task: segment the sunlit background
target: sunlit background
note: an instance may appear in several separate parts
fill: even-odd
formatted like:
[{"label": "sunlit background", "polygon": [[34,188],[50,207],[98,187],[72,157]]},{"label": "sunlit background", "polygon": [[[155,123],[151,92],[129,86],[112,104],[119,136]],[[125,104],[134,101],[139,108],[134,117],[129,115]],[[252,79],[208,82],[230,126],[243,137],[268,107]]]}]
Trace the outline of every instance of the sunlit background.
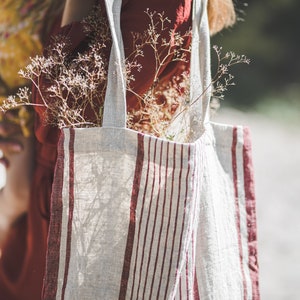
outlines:
[{"label": "sunlit background", "polygon": [[230,88],[226,95],[216,118],[218,121],[248,125],[252,131],[254,161],[256,185],[258,228],[261,298],[267,300],[295,300],[300,299],[300,61],[299,57],[300,51],[300,0],[249,0],[246,7],[243,0],[237,4],[240,20],[233,29],[225,31],[214,38],[212,43],[223,47],[224,51],[233,51],[239,54],[244,54],[251,59],[250,65],[241,65],[232,69],[235,78],[236,86]]},{"label": "sunlit background", "polygon": [[[256,184],[260,272],[261,299],[270,300],[295,300],[300,299],[300,84],[299,80],[300,68],[300,20],[299,16],[300,8],[300,0],[250,0],[247,6],[241,1],[237,3],[237,7],[240,20],[234,28],[225,31],[213,38],[212,43],[223,47],[224,51],[233,51],[238,54],[244,54],[251,59],[251,64],[237,66],[231,70],[235,77],[236,86],[230,88],[221,102],[221,107],[215,119],[222,122],[248,125],[251,129],[253,140],[253,149]],[[0,186],[4,181],[3,170],[0,165]]]}]

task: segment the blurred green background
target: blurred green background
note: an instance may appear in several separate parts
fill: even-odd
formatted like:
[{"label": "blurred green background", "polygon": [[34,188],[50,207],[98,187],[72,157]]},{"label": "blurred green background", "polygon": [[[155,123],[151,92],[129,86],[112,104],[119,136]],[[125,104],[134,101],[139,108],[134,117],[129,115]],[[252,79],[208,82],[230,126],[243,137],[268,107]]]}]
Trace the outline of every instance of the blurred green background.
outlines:
[{"label": "blurred green background", "polygon": [[[213,37],[212,41],[212,45],[223,46],[223,52],[228,51],[232,51],[238,54],[243,54],[252,60],[249,66],[244,64],[232,67],[231,72],[235,77],[236,86],[229,87],[229,91],[225,94],[225,100],[220,104],[225,106],[230,105],[241,110],[251,110],[258,111],[284,121],[295,122],[300,122],[300,87],[299,82],[300,60],[299,56],[300,52],[300,20],[299,16],[300,8],[300,0],[251,0],[247,3],[244,1],[235,1],[235,3],[238,14],[238,21],[234,27],[229,29],[225,30]],[[212,61],[216,58],[212,52]]]}]

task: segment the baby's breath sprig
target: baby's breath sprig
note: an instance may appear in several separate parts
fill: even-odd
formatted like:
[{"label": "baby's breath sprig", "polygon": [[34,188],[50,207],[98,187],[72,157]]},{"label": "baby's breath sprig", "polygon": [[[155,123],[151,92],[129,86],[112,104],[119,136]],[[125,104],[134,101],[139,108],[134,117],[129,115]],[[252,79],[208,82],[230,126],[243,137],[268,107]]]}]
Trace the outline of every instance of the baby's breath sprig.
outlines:
[{"label": "baby's breath sprig", "polygon": [[[95,19],[99,20],[101,14],[98,8],[83,23],[84,31],[91,41],[86,52],[82,53],[74,53],[70,52],[71,46],[70,41],[65,37],[58,35],[54,37],[50,46],[45,49],[46,55],[37,56],[30,59],[30,64],[19,72],[20,76],[30,81],[35,88],[40,99],[40,104],[36,104],[31,102],[29,90],[26,88],[20,89],[15,96],[11,96],[4,100],[1,107],[3,111],[26,105],[43,106],[45,109],[45,124],[58,126],[59,128],[68,127],[101,126],[102,121],[101,106],[99,109],[99,100],[104,98],[107,76],[107,70],[108,62],[105,55],[103,55],[106,45],[110,40],[108,25],[99,26]],[[90,119],[86,118],[87,109],[89,112]],[[97,38],[101,35],[101,39]]]},{"label": "baby's breath sprig", "polygon": [[205,87],[201,94],[197,99],[187,100],[182,108],[176,115],[174,119],[178,118],[181,114],[187,110],[192,106],[199,101],[202,101],[203,97],[209,93],[210,93],[211,105],[212,111],[219,107],[218,100],[224,99],[225,93],[229,87],[235,85],[234,76],[230,72],[231,67],[238,64],[250,64],[250,60],[244,55],[238,55],[232,51],[227,52],[224,54],[222,54],[222,47],[214,45],[213,48],[216,54],[217,60],[217,66],[216,71],[210,82],[207,87]]},{"label": "baby's breath sprig", "polygon": [[[188,66],[191,48],[185,46],[186,42],[191,36],[191,30],[181,33],[169,29],[170,20],[162,13],[146,10],[145,14],[149,19],[149,24],[144,33],[132,33],[133,49],[132,53],[126,58],[124,71],[126,79],[127,92],[133,94],[139,104],[138,109],[133,109],[127,113],[127,126],[132,129],[162,137],[176,138],[167,130],[180,114],[191,108],[192,105],[198,101],[202,101],[204,95],[212,93],[208,96],[217,99],[223,99],[225,93],[230,86],[234,85],[234,78],[229,69],[236,64],[251,62],[243,55],[237,55],[232,51],[222,54],[222,47],[213,46],[217,59],[217,66],[216,71],[209,85],[202,92],[199,98],[190,100],[190,75],[188,70],[182,70],[180,75],[176,74],[167,82],[160,82],[159,75],[167,63],[176,61],[183,62]],[[25,69],[20,71],[21,76],[30,80],[35,87],[41,101],[41,104],[32,104],[30,100],[30,92],[28,88],[20,89],[16,95],[8,97],[0,107],[2,111],[15,108],[24,105],[40,105],[46,107],[45,122],[60,128],[69,127],[102,126],[103,103],[106,87],[108,63],[106,45],[111,43],[109,29],[106,19],[101,20],[103,14],[97,9],[83,22],[85,32],[90,38],[90,42],[84,53],[70,53],[70,43],[65,37],[57,36],[50,48],[46,49],[46,55],[31,58],[31,62]],[[152,50],[155,63],[153,82],[147,91],[141,94],[135,91],[132,84],[135,80],[134,74],[144,68],[139,59],[144,56],[145,47]]]},{"label": "baby's breath sprig", "polygon": [[250,60],[244,55],[237,55],[232,51],[226,52],[223,56],[222,52],[222,48],[215,45],[213,47],[217,57],[217,65],[216,72],[212,79],[213,92],[212,94],[213,98],[224,99],[224,94],[228,89],[229,86],[235,86],[234,77],[230,72],[229,74],[229,69],[233,66],[237,64],[244,64],[242,63],[249,64]]},{"label": "baby's breath sprig", "polygon": [[[142,33],[132,33],[133,47],[134,51],[127,57],[126,62],[127,91],[134,95],[139,103],[139,109],[128,112],[128,117],[127,126],[132,129],[152,134],[158,136],[163,136],[166,129],[169,126],[175,111],[181,104],[185,102],[184,98],[187,94],[189,86],[188,73],[184,70],[181,75],[177,75],[172,78],[166,83],[161,83],[159,79],[159,75],[167,63],[172,62],[179,61],[187,63],[190,52],[190,47],[185,47],[186,40],[191,38],[191,29],[184,33],[177,32],[169,29],[170,21],[163,12],[161,13],[147,9],[145,13],[149,20],[148,28]],[[144,94],[139,94],[133,89],[131,84],[135,79],[132,74],[134,70],[140,71],[143,66],[139,63],[139,58],[144,57],[144,48],[152,49],[155,64],[153,78],[153,83]]]}]

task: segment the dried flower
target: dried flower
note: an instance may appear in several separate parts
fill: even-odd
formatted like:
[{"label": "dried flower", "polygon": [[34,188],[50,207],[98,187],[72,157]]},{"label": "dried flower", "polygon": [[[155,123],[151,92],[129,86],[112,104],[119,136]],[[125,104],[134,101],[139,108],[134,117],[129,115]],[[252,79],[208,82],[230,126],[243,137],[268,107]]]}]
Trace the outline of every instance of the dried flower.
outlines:
[{"label": "dried flower", "polygon": [[[127,82],[127,91],[133,94],[139,103],[138,109],[132,109],[127,114],[127,126],[132,129],[154,135],[171,139],[177,138],[172,134],[166,133],[169,126],[179,115],[187,110],[207,93],[212,90],[212,97],[222,99],[229,86],[234,85],[233,77],[229,72],[231,66],[242,63],[250,63],[244,55],[237,55],[233,52],[221,53],[222,48],[214,46],[217,57],[217,70],[209,86],[205,88],[199,98],[190,101],[190,76],[188,70],[182,70],[181,74],[175,76],[168,82],[160,82],[159,75],[163,67],[171,61],[179,61],[188,64],[191,48],[184,47],[186,39],[192,35],[190,30],[182,34],[168,29],[169,19],[164,14],[147,10],[146,14],[149,19],[149,24],[144,33],[132,33],[134,51],[126,58],[124,71]],[[46,123],[61,127],[102,126],[103,103],[106,87],[108,66],[106,45],[111,43],[109,28],[98,7],[93,14],[84,20],[84,29],[90,40],[88,47],[84,53],[73,54],[69,52],[70,44],[66,37],[57,36],[51,47],[46,50],[47,56],[36,56],[26,68],[20,71],[20,75],[32,82],[39,94],[42,104],[46,109]],[[143,67],[139,61],[144,55],[145,46],[152,49],[155,61],[155,69],[153,83],[149,89],[144,94],[138,94],[131,85],[135,80],[134,73],[141,71]],[[30,103],[30,94],[28,89],[23,88],[14,96],[8,97],[1,106],[2,111],[24,105],[38,105]]]}]

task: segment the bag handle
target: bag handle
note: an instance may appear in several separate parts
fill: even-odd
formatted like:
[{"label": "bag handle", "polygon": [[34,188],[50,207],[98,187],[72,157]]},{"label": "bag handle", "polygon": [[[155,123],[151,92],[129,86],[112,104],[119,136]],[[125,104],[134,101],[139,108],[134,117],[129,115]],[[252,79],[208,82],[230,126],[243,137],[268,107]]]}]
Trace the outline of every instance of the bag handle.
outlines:
[{"label": "bag handle", "polygon": [[207,9],[207,0],[193,0],[193,8],[192,39],[191,51],[190,74],[190,106],[189,112],[190,118],[190,128],[197,133],[202,131],[202,130],[209,121],[209,113],[210,111],[209,106],[211,94],[211,71],[210,40],[210,36]]},{"label": "bag handle", "polygon": [[109,127],[126,128],[126,82],[124,73],[124,67],[125,57],[122,36],[120,25],[120,20],[122,0],[105,0],[106,9],[112,38],[112,46],[110,56],[108,72],[106,93],[105,97],[102,127]]},{"label": "bag handle", "polygon": [[[193,0],[193,14],[192,35],[190,76],[191,80],[190,84],[191,88],[190,95],[190,99],[191,107],[190,112],[191,128],[197,131],[201,130],[209,120],[210,84],[211,80],[210,67],[210,41],[207,12],[207,0]],[[105,97],[103,119],[103,127],[109,127],[126,128],[126,92],[125,65],[124,67],[125,57],[122,36],[120,25],[120,20],[122,0],[105,0],[106,7],[112,38],[112,46],[109,63],[107,88]]]}]

